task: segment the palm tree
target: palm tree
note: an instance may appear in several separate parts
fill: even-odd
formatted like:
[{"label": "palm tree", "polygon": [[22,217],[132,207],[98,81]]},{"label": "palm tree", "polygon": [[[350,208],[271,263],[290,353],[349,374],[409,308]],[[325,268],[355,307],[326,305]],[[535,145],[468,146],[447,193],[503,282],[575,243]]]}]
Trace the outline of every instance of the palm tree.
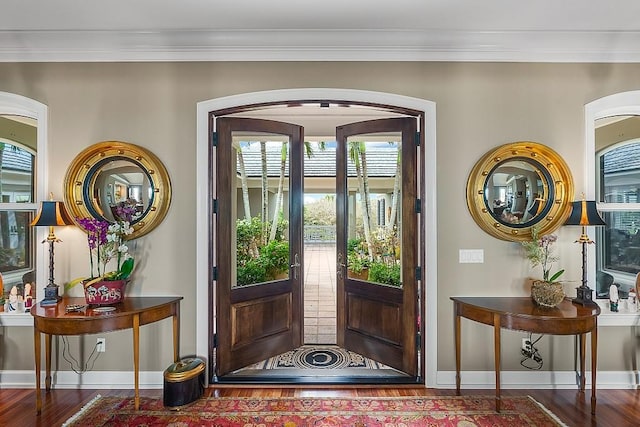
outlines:
[{"label": "palm tree", "polygon": [[350,160],[354,163],[356,170],[356,175],[358,180],[359,190],[361,197],[361,208],[363,220],[363,226],[366,244],[368,249],[369,257],[372,258],[373,250],[371,239],[370,217],[370,213],[368,209],[368,205],[366,201],[365,184],[364,174],[362,170],[360,148],[363,143],[355,141],[351,141],[349,144],[349,154]]},{"label": "palm tree", "polygon": [[288,152],[288,142],[284,142],[281,146],[281,154],[280,171],[278,184],[278,188],[275,207],[271,227],[269,238],[269,242],[275,240],[277,230],[277,226],[282,203],[283,195],[283,188],[286,163]]},{"label": "palm tree", "polygon": [[[283,189],[286,161],[288,153],[288,142],[282,143],[281,152],[281,159],[279,181],[273,220],[272,221],[269,241],[274,241],[277,230],[277,226],[280,212],[282,208],[283,196]],[[309,141],[304,141],[305,152],[306,152],[308,158],[311,158],[313,154],[313,150]],[[320,141],[319,146],[321,150],[325,150],[325,143]]]},{"label": "palm tree", "polygon": [[250,203],[248,185],[246,171],[242,149],[242,145],[240,144],[237,151],[237,156],[241,181],[243,201],[244,212],[244,216],[246,220],[250,220],[251,218]]},{"label": "palm tree", "polygon": [[387,227],[388,230],[392,230],[394,226],[396,221],[398,200],[400,191],[401,175],[402,170],[401,165],[401,155],[400,144],[397,147],[397,154],[396,169],[394,181],[394,185],[392,195],[392,203],[389,221],[388,220]]},{"label": "palm tree", "polygon": [[261,158],[262,172],[262,196],[261,217],[262,227],[261,238],[261,242],[263,245],[267,243],[268,219],[268,171],[267,164],[266,141],[260,141]]}]

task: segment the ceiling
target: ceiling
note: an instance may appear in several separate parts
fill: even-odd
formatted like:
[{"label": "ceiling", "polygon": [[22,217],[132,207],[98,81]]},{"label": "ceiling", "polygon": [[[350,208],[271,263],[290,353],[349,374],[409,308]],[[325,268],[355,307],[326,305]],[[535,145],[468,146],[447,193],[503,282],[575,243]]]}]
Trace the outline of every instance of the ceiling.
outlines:
[{"label": "ceiling", "polygon": [[3,0],[0,7],[0,62],[31,61],[190,61],[338,60],[471,61],[580,62],[640,62],[640,1],[634,0],[542,0],[528,1],[502,0],[397,0],[391,2],[364,0],[236,0],[227,2],[208,0],[55,0]]}]

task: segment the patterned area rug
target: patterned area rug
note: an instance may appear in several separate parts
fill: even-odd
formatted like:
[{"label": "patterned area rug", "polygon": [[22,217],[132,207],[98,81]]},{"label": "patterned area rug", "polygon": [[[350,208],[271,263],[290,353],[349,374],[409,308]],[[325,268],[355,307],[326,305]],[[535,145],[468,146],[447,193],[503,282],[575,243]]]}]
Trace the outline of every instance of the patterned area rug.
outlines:
[{"label": "patterned area rug", "polygon": [[249,366],[243,369],[329,369],[359,368],[368,369],[389,369],[387,366],[365,357],[357,353],[343,349],[338,346],[328,345],[307,345],[265,360]]},{"label": "patterned area rug", "polygon": [[436,397],[334,398],[203,398],[179,411],[171,411],[164,408],[161,399],[141,398],[140,411],[133,410],[133,399],[124,399],[116,397],[98,397],[67,422],[63,426],[115,426],[122,427],[167,425],[185,427],[191,426],[242,427],[320,427],[339,426],[362,427],[422,427],[426,426],[477,427],[525,427],[566,426],[559,419],[530,397],[502,397],[503,410],[497,414],[494,409],[494,396],[440,396]]}]

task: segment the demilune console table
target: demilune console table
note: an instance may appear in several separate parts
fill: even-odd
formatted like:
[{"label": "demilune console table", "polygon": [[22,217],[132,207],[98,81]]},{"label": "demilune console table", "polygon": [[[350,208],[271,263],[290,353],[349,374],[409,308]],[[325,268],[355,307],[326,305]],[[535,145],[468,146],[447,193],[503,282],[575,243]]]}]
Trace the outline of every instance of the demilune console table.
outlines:
[{"label": "demilune console table", "polygon": [[30,310],[34,320],[34,340],[36,387],[36,411],[40,415],[42,405],[40,385],[41,365],[41,333],[45,335],[45,358],[46,368],[45,385],[48,392],[51,388],[51,335],[77,335],[92,334],[127,329],[133,329],[133,354],[135,390],[135,409],[139,409],[139,327],[148,324],[167,318],[172,317],[173,321],[173,358],[176,363],[179,358],[179,318],[181,297],[127,297],[121,302],[114,305],[115,310],[106,312],[89,306],[84,311],[66,312],[67,305],[86,304],[85,298],[63,298],[57,305],[41,307],[38,303]]},{"label": "demilune console table", "polygon": [[456,363],[456,393],[460,396],[461,333],[460,329],[462,317],[494,327],[494,347],[496,386],[496,411],[500,411],[501,404],[500,395],[500,342],[501,328],[524,331],[542,334],[565,335],[579,335],[580,367],[580,381],[579,390],[583,393],[585,389],[585,364],[586,334],[591,332],[591,413],[595,415],[596,401],[597,334],[597,317],[600,313],[600,309],[597,305],[589,306],[583,306],[572,303],[567,297],[555,308],[546,308],[536,305],[530,297],[450,297],[454,304],[454,323]]}]

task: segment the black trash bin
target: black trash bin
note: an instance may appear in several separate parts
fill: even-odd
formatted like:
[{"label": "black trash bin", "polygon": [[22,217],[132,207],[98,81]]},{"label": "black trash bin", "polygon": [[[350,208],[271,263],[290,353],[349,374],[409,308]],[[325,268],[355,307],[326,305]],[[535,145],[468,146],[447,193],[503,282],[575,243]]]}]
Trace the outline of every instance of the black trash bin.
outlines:
[{"label": "black trash bin", "polygon": [[170,409],[178,410],[192,403],[201,397],[204,391],[205,375],[205,365],[204,361],[198,358],[184,358],[168,367],[164,372],[164,387],[163,400],[164,406]]}]

